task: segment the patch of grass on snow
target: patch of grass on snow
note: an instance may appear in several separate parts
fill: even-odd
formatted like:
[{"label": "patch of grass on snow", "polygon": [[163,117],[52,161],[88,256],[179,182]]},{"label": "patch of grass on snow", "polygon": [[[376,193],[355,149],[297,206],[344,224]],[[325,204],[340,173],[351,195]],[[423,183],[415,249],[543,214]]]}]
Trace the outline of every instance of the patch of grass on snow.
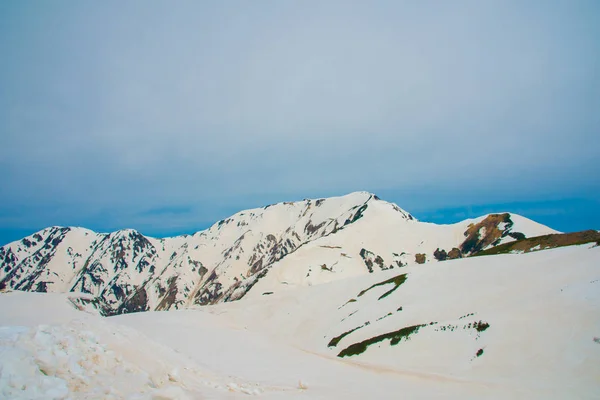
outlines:
[{"label": "patch of grass on snow", "polygon": [[394,283],[394,287],[390,290],[386,292],[377,299],[380,300],[386,297],[395,291],[401,285],[405,282],[407,278],[407,274],[402,274],[391,278],[385,281],[377,283],[362,291],[357,296],[360,297],[370,290],[376,287],[381,286]]},{"label": "patch of grass on snow", "polygon": [[591,243],[595,242],[600,244],[600,233],[594,230],[576,232],[570,233],[552,234],[523,239],[499,245],[483,251],[477,252],[474,256],[494,255],[499,254],[505,254],[513,252],[526,252],[542,250],[553,248]]},{"label": "patch of grass on snow", "polygon": [[389,339],[392,346],[398,344],[402,339],[407,340],[409,339],[410,335],[417,333],[420,328],[428,324],[420,324],[403,328],[399,330],[379,335],[351,345],[341,351],[338,355],[338,357],[344,357],[362,354],[369,346],[383,341]]},{"label": "patch of grass on snow", "polygon": [[332,338],[328,344],[328,347],[336,347],[337,345],[343,338],[357,330],[369,324],[364,324],[360,326],[359,326],[341,334],[339,336]]}]

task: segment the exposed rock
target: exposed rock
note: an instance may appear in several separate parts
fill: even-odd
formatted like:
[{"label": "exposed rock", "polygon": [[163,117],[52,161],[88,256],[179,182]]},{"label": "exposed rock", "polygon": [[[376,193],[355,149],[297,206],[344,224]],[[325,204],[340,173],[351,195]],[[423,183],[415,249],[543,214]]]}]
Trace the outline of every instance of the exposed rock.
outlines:
[{"label": "exposed rock", "polygon": [[322,264],[321,266],[321,270],[323,270],[327,271],[332,272],[332,269],[327,267],[327,265],[326,264]]},{"label": "exposed rock", "polygon": [[200,266],[198,270],[198,273],[200,277],[200,280],[201,282],[204,276],[208,271],[209,270],[200,264]]},{"label": "exposed rock", "polygon": [[397,254],[399,253],[393,253],[392,256],[393,260],[392,258],[393,265],[394,263],[396,267],[400,268],[405,266],[404,262],[403,264],[401,257],[406,253]]},{"label": "exposed rock", "polygon": [[235,285],[231,287],[224,293],[222,297],[223,301],[234,301],[242,299],[252,288],[260,279],[267,275],[269,269],[264,269],[258,274],[246,279],[242,282],[239,282]]},{"label": "exposed rock", "polygon": [[345,225],[351,224],[355,222],[359,219],[362,218],[364,211],[369,207],[367,206],[369,205],[365,204],[361,206],[360,206],[354,215],[347,219],[344,224]]},{"label": "exposed rock", "polygon": [[209,277],[196,294],[194,303],[198,305],[204,305],[213,304],[217,302],[222,295],[222,284],[218,280],[217,274],[213,271]]},{"label": "exposed rock", "polygon": [[311,235],[318,231],[320,229],[325,225],[327,221],[324,221],[317,225],[312,225],[312,221],[309,221],[306,225],[304,230],[307,234]]},{"label": "exposed rock", "polygon": [[41,281],[37,282],[37,283],[35,291],[38,292],[47,292],[47,282]]},{"label": "exposed rock", "polygon": [[507,212],[503,214],[491,214],[477,224],[471,224],[465,233],[466,240],[461,244],[460,248],[462,255],[471,255],[483,250],[491,246],[499,244],[501,239],[511,234],[520,237],[523,233],[511,232],[513,222]]},{"label": "exposed rock", "polygon": [[434,252],[434,256],[436,260],[441,261],[442,261],[446,260],[448,256],[445,250],[437,248]]},{"label": "exposed rock", "polygon": [[422,253],[417,253],[415,256],[415,262],[418,264],[424,264],[426,261],[426,255]]},{"label": "exposed rock", "polygon": [[526,237],[523,233],[519,232],[510,232],[508,235],[516,240],[522,240],[526,238]]},{"label": "exposed rock", "polygon": [[149,310],[148,304],[148,300],[146,290],[142,287],[135,289],[133,296],[122,303],[118,310],[118,314],[138,312],[145,311]]},{"label": "exposed rock", "polygon": [[173,275],[168,281],[169,286],[166,294],[160,301],[156,308],[157,311],[169,310],[173,306],[175,302],[178,291],[177,284],[177,277]]},{"label": "exposed rock", "polygon": [[460,250],[457,248],[451,248],[453,249],[449,252],[448,253],[448,259],[453,259],[462,258],[462,254]]},{"label": "exposed rock", "polygon": [[381,256],[374,254],[374,253],[363,248],[359,253],[365,264],[370,273],[373,273],[374,269],[374,265],[377,265],[381,270],[385,270],[393,268],[393,266],[386,267],[383,259]]}]

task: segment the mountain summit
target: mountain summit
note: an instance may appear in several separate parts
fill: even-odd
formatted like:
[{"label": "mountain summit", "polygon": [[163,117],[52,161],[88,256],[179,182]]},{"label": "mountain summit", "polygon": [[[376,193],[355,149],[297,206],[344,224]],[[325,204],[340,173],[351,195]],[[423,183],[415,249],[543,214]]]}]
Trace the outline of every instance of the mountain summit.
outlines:
[{"label": "mountain summit", "polygon": [[216,223],[208,229],[194,234],[162,239],[147,237],[132,229],[108,233],[97,233],[83,228],[51,227],[0,248],[0,286],[20,290],[42,292],[80,292],[92,295],[79,300],[82,306],[95,308],[105,315],[151,310],[165,310],[237,300],[249,294],[253,296],[267,294],[276,289],[301,285],[312,285],[379,271],[469,256],[501,244],[528,237],[556,233],[552,229],[515,214],[492,214],[450,225],[439,225],[417,221],[409,212],[368,192],[356,192],[341,197],[285,202],[240,212]]}]

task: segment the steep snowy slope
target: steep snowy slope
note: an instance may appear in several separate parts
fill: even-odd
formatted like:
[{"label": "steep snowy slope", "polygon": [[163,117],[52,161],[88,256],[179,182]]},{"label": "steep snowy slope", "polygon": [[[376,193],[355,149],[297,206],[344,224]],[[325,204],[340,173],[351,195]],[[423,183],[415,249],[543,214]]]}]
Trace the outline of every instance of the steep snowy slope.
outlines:
[{"label": "steep snowy slope", "polygon": [[6,283],[10,279],[9,286],[15,289],[43,292],[48,291],[62,292],[69,291],[72,285],[72,281],[83,267],[90,256],[94,248],[104,236],[82,228],[72,228],[50,227],[23,239],[0,248],[0,260],[2,267],[0,274]]},{"label": "steep snowy slope", "polygon": [[[259,281],[262,294],[282,284],[297,285],[320,283],[407,265],[467,256],[510,240],[555,232],[520,216],[505,213],[486,216],[452,225],[441,226],[417,221],[409,213],[366,192],[359,192],[340,197],[283,203],[240,212],[196,234],[164,239],[148,238],[133,230],[124,230],[108,234],[99,234],[80,228],[48,228],[24,239],[0,248],[0,285],[21,290],[59,292],[74,291],[92,294],[94,299],[82,301],[106,315],[149,310],[163,310],[235,300],[244,297]],[[276,266],[277,273],[270,272]]]},{"label": "steep snowy slope", "polygon": [[139,313],[103,318],[69,308],[63,294],[0,292],[0,397],[15,398],[116,398],[160,399],[235,398],[249,394],[258,398],[341,399],[381,398],[440,399],[484,398],[489,399],[595,399],[600,391],[600,246],[582,245],[526,254],[468,258],[422,266],[416,265],[320,285],[289,288],[269,295],[181,311]]},{"label": "steep snowy slope", "polygon": [[270,271],[256,286],[251,295],[255,296],[285,286],[318,284],[370,272],[381,271],[414,265],[421,255],[422,263],[426,263],[468,256],[481,250],[526,236],[535,236],[553,230],[517,215],[503,214],[490,215],[449,225],[439,225],[420,222],[408,216],[395,205],[382,201],[373,201],[363,213],[363,218],[335,234],[320,238],[309,243],[273,265]]}]

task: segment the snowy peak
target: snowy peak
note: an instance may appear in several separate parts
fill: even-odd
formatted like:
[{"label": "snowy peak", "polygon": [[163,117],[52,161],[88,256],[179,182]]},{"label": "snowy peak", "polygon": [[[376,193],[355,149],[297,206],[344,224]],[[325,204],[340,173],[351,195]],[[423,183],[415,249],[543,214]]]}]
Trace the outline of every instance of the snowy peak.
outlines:
[{"label": "snowy peak", "polygon": [[81,228],[51,227],[0,248],[0,261],[3,268],[0,271],[0,280],[13,282],[9,286],[20,290],[43,291],[69,291],[68,283],[89,255],[90,251],[101,236],[91,231]]},{"label": "snowy peak", "polygon": [[554,233],[551,229],[512,214],[496,214],[452,225],[438,225],[419,222],[406,211],[367,192],[356,192],[344,196],[279,203],[239,212],[196,234],[162,239],[148,238],[132,228],[101,235],[82,228],[51,227],[0,249],[0,284],[10,288],[29,291],[78,292],[91,294],[94,298],[85,305],[97,308],[105,315],[146,310],[163,310],[216,303],[241,299],[251,291],[255,294],[269,292],[283,285],[312,285],[409,265],[468,256],[497,245],[532,235]]}]

